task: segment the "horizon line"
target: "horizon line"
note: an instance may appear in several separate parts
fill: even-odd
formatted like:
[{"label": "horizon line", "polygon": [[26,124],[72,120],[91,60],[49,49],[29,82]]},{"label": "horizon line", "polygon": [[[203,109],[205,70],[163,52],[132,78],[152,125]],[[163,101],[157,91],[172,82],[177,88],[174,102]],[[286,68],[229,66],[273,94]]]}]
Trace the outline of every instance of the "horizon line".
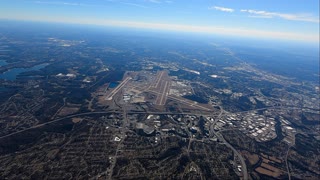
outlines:
[{"label": "horizon line", "polygon": [[41,22],[52,23],[65,23],[69,24],[90,25],[104,26],[121,27],[137,28],[144,29],[161,30],[181,32],[185,32],[200,33],[222,35],[230,35],[240,37],[247,37],[265,39],[278,39],[296,41],[301,41],[313,43],[320,43],[319,37],[320,38],[319,34],[308,35],[304,34],[288,32],[274,31],[268,31],[252,29],[238,28],[221,27],[211,26],[195,26],[183,24],[156,23],[145,22],[129,21],[114,20],[104,19],[95,20],[89,19],[68,19],[64,18],[64,20],[49,18],[50,19],[34,18],[6,18],[0,17],[0,19],[8,20],[25,21]]}]

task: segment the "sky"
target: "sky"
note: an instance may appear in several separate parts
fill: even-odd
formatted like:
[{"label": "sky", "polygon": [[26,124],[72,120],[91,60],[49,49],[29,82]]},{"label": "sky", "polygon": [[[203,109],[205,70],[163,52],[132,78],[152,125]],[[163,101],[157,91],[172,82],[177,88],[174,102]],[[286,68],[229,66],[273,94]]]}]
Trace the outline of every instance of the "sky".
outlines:
[{"label": "sky", "polygon": [[114,26],[176,31],[205,33],[221,35],[258,38],[271,39],[294,40],[319,43],[319,0],[0,0],[0,19],[25,20],[49,22],[57,22]]}]

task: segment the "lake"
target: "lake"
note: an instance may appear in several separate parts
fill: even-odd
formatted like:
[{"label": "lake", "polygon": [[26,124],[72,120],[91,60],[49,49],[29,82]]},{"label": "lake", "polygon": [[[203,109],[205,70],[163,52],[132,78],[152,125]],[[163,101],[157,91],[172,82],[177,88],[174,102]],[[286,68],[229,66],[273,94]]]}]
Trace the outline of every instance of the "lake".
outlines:
[{"label": "lake", "polygon": [[8,64],[5,60],[1,60],[0,58],[0,66],[3,66]]},{"label": "lake", "polygon": [[116,82],[112,82],[109,84],[109,88],[115,88],[120,84]]},{"label": "lake", "polygon": [[[41,64],[34,66],[30,68],[16,68],[10,69],[10,70],[5,72],[2,74],[0,74],[0,79],[13,80],[15,80],[17,76],[18,75],[24,72],[33,71],[41,69],[47,66],[48,64],[49,63],[44,63],[42,64]],[[1,63],[1,60],[0,62]],[[1,65],[3,64],[0,64]]]}]

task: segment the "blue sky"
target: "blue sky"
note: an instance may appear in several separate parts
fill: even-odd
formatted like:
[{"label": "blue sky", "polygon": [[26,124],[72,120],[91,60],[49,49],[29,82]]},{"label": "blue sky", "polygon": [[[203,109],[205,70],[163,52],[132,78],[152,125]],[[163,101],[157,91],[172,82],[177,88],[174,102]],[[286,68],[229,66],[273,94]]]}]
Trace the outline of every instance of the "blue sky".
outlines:
[{"label": "blue sky", "polygon": [[298,40],[314,42],[319,42],[319,0],[231,0],[0,0],[0,19],[11,19],[58,22],[105,25],[128,27],[158,29],[163,30],[186,31],[227,35],[280,39]]}]

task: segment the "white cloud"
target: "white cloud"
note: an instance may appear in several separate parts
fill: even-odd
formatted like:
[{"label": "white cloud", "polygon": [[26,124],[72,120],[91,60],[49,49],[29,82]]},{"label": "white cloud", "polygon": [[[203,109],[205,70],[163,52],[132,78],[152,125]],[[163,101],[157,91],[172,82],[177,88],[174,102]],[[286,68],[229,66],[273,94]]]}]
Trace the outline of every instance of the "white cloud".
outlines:
[{"label": "white cloud", "polygon": [[156,4],[162,3],[158,0],[147,0],[152,3],[158,3]]},{"label": "white cloud", "polygon": [[170,4],[174,2],[170,0],[161,1],[163,0],[144,0],[151,3],[161,4],[159,3],[165,3]]},{"label": "white cloud", "polygon": [[215,6],[207,8],[210,10],[217,10],[225,12],[234,12],[234,9],[224,7]]},{"label": "white cloud", "polygon": [[125,4],[126,5],[138,7],[143,8],[149,8],[146,6],[134,3],[120,2],[121,4]]},{"label": "white cloud", "polygon": [[54,1],[48,2],[50,1],[34,1],[34,3],[41,4],[45,4],[60,5],[75,6],[86,6],[85,4],[79,3],[70,3],[66,2]]},{"label": "white cloud", "polygon": [[274,12],[262,11],[255,10],[249,9],[242,9],[239,11],[246,13],[252,14],[258,16],[250,16],[253,17],[265,17],[272,18],[277,17],[283,19],[295,21],[301,21],[308,22],[319,23],[319,17],[314,17],[310,15],[306,14],[290,14]]},{"label": "white cloud", "polygon": [[247,17],[255,18],[259,18],[268,19],[272,18],[272,16],[260,15],[250,15]]}]

